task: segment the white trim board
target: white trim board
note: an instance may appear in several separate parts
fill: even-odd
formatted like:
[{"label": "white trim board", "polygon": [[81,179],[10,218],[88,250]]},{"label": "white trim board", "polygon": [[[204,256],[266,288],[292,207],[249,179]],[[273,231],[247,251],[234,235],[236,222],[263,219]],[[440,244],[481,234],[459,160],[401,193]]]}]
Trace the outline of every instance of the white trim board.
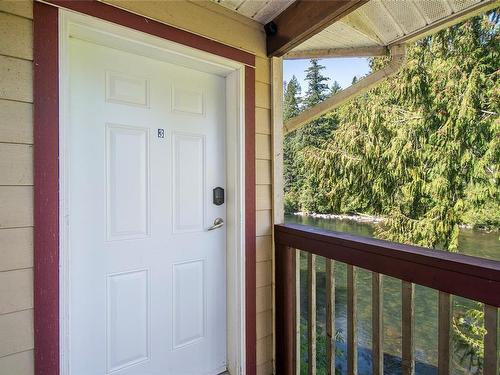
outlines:
[{"label": "white trim board", "polygon": [[69,306],[69,274],[68,219],[70,214],[68,176],[69,169],[68,150],[70,146],[67,131],[69,115],[69,104],[68,95],[69,87],[68,50],[69,38],[75,38],[201,71],[222,76],[226,78],[226,136],[227,216],[227,359],[228,371],[234,375],[245,374],[245,248],[244,244],[245,232],[245,187],[244,180],[245,172],[244,105],[244,64],[240,63],[170,41],[85,15],[59,9],[59,108],[60,122],[59,126],[60,208],[60,260],[60,374],[70,374],[69,321],[71,317]]}]

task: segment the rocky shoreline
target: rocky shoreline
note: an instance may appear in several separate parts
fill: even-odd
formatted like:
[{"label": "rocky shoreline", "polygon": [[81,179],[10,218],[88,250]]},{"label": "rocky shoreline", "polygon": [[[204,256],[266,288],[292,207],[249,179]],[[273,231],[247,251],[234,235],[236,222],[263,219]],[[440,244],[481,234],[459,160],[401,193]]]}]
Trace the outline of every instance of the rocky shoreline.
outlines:
[{"label": "rocky shoreline", "polygon": [[385,221],[385,217],[367,215],[359,214],[355,215],[339,214],[327,214],[315,213],[301,212],[297,212],[292,215],[299,216],[306,216],[315,218],[328,219],[345,220],[358,222],[363,223],[368,223],[379,224]]},{"label": "rocky shoreline", "polygon": [[[352,221],[360,223],[381,224],[387,219],[380,216],[375,216],[363,214],[347,215],[349,214],[328,214],[318,213],[300,212],[296,212],[291,215],[298,216],[305,216],[314,218]],[[493,231],[488,229],[482,228],[474,228],[474,226],[469,224],[459,224],[460,229],[474,229],[487,232]]]}]

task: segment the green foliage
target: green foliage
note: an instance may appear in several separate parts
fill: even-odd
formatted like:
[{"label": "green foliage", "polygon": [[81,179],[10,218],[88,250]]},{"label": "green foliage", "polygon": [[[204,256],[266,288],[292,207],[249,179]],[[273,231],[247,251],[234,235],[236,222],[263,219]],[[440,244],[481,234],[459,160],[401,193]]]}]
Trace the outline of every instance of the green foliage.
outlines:
[{"label": "green foliage", "polygon": [[[311,146],[318,147],[331,136],[337,125],[336,117],[332,114],[316,120],[294,132],[285,136],[284,143],[284,168],[285,212],[307,211],[311,212],[316,211],[323,212],[329,210],[329,201],[327,196],[320,186],[320,181],[317,176],[306,171],[304,149]],[[333,91],[341,89],[336,80],[330,89],[325,82],[329,79],[325,77],[320,72],[326,68],[319,64],[318,60],[312,59],[311,66],[307,69],[306,81],[309,85],[305,96],[301,101],[300,94],[300,86],[294,76],[286,86],[284,102],[284,120],[288,119],[302,110],[310,107],[329,97]]]},{"label": "green foliage", "polygon": [[[406,65],[398,74],[332,112],[285,137],[285,212],[360,213],[384,216],[387,220],[375,231],[377,237],[399,242],[457,251],[460,224],[496,230],[500,228],[500,92],[498,83],[500,64],[499,10],[497,9],[418,41],[408,48]],[[482,311],[479,307],[469,309],[452,322],[463,364],[471,370],[481,372],[483,353],[482,339],[484,332]],[[308,89],[302,105],[297,104],[300,90],[295,83],[285,104],[286,113],[296,112],[320,102],[340,88],[334,84],[329,92],[317,60],[311,60],[311,66],[307,71]],[[373,72],[388,64],[389,58],[373,58],[370,63]]]},{"label": "green foliage", "polygon": [[[316,331],[316,351],[317,355],[316,362],[317,375],[326,375],[328,366],[327,359],[327,346],[331,345],[324,330],[317,324]],[[300,368],[300,374],[304,375],[308,375],[308,339],[307,320],[303,317],[301,317],[300,326],[300,351],[301,355]],[[336,329],[335,336],[333,339],[337,343],[343,343],[342,329]],[[344,352],[336,346],[335,356],[337,360],[341,358]],[[337,366],[335,370],[336,374],[340,374],[342,373],[341,369]]]},{"label": "green foliage", "polygon": [[461,314],[457,317],[454,317],[452,322],[454,335],[455,349],[459,356],[459,362],[461,366],[466,368],[470,374],[482,374],[484,353],[483,340],[486,333],[484,326],[484,312],[480,303],[476,303],[475,308],[468,308]]},{"label": "green foliage", "polygon": [[[287,186],[289,209],[333,213],[348,213],[355,212],[380,215],[388,218],[376,234],[379,238],[454,251],[458,248],[459,224],[468,224],[498,229],[500,222],[500,137],[498,76],[500,72],[500,40],[498,34],[498,13],[493,12],[488,15],[477,17],[422,40],[409,47],[405,66],[400,73],[366,93],[288,136],[292,151],[286,157],[295,162],[297,177]],[[312,87],[318,87],[320,66],[315,60],[307,71]],[[387,64],[388,58],[376,58],[371,61],[372,70],[377,70]],[[304,103],[314,102],[319,96],[310,89]]]}]

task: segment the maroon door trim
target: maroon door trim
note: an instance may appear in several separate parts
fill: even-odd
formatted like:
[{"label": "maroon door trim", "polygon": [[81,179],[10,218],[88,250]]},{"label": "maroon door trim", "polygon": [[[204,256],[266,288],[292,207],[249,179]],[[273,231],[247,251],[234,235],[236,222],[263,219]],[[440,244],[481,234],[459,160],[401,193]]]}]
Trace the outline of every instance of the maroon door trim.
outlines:
[{"label": "maroon door trim", "polygon": [[[34,319],[35,375],[58,375],[60,367],[59,324],[60,320],[59,313],[59,92],[58,7],[35,1],[33,10],[34,22],[34,223]],[[252,375],[256,374],[256,333],[255,258],[255,104],[255,56],[251,54],[197,35],[125,11],[96,1],[65,1],[55,0],[50,3],[131,28],[245,64],[245,235],[246,345],[246,373]]]}]

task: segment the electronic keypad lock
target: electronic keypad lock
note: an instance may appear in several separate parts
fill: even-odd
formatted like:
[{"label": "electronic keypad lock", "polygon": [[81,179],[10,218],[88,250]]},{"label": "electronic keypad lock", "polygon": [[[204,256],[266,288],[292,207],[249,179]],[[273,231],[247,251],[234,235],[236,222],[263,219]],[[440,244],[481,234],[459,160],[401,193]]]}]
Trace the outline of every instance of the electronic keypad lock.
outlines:
[{"label": "electronic keypad lock", "polygon": [[218,206],[223,204],[224,202],[224,189],[220,187],[217,187],[213,189],[213,204],[214,204]]}]

